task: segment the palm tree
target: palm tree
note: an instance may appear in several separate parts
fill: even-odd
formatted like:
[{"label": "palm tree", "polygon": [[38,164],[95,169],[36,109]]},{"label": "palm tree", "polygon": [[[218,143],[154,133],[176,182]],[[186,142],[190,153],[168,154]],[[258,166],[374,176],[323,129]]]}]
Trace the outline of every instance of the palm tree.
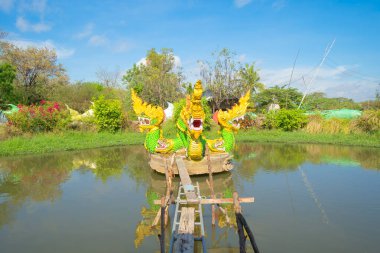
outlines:
[{"label": "palm tree", "polygon": [[264,84],[260,83],[260,78],[258,73],[255,69],[254,63],[250,64],[252,65],[246,64],[240,71],[240,75],[242,83],[243,92],[245,92],[250,89],[252,93],[257,93],[258,91],[262,91],[264,88]]}]

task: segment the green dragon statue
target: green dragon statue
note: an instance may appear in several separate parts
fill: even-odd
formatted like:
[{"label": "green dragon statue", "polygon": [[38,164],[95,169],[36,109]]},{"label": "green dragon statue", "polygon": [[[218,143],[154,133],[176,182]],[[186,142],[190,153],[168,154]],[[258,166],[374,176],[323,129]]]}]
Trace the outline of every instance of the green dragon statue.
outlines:
[{"label": "green dragon statue", "polygon": [[148,131],[145,140],[145,148],[151,153],[173,153],[180,149],[186,149],[186,154],[189,159],[194,161],[198,161],[203,159],[205,155],[206,145],[211,152],[223,153],[232,151],[235,145],[235,139],[234,134],[240,127],[238,121],[244,117],[250,96],[249,90],[231,109],[226,111],[220,110],[214,114],[214,119],[219,123],[221,137],[217,139],[207,139],[203,134],[203,125],[205,118],[205,114],[201,102],[203,90],[200,80],[195,84],[192,96],[187,98],[186,104],[181,111],[176,124],[178,132],[176,139],[168,139],[164,138],[161,126],[165,118],[164,110],[160,107],[147,104],[132,90],[133,109],[138,117],[140,131]]}]

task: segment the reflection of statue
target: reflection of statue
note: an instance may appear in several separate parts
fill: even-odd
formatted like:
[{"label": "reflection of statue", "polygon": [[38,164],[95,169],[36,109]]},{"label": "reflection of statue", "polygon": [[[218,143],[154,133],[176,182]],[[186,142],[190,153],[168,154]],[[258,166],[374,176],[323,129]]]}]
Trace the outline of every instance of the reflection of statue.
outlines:
[{"label": "reflection of statue", "polygon": [[153,154],[155,153],[162,154],[175,152],[181,149],[185,149],[188,160],[195,161],[200,161],[204,159],[207,146],[211,152],[211,155],[231,152],[234,148],[235,142],[234,132],[238,130],[240,126],[238,120],[244,116],[248,103],[250,93],[248,92],[240,99],[238,104],[235,105],[230,109],[226,111],[219,110],[214,116],[220,127],[221,138],[212,140],[206,138],[203,134],[203,125],[205,118],[205,113],[202,106],[201,99],[203,90],[200,80],[195,85],[191,100],[188,96],[186,106],[180,111],[180,116],[176,123],[178,136],[174,139],[167,139],[163,137],[161,126],[165,118],[164,110],[158,106],[152,106],[142,101],[132,89],[133,108],[139,119],[139,126],[141,131],[148,130],[145,141],[145,146],[148,151]]}]

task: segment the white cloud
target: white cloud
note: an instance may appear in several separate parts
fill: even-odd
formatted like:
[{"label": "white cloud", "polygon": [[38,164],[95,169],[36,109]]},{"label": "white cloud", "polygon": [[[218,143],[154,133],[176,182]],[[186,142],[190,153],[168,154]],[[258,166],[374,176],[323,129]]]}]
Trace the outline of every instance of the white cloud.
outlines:
[{"label": "white cloud", "polygon": [[33,0],[30,4],[32,10],[36,11],[40,13],[44,13],[46,8],[46,0]]},{"label": "white cloud", "polygon": [[[315,92],[324,92],[329,97],[344,97],[351,98],[357,101],[362,101],[368,99],[373,99],[378,81],[379,80],[370,78],[364,79],[359,76],[352,75],[352,66],[345,66],[341,65],[333,68],[323,67],[319,70],[318,74],[313,81],[316,69],[311,67],[295,67],[290,87],[296,88],[303,92],[307,91],[307,86],[309,86],[308,93]],[[289,68],[277,69],[263,69],[259,72],[262,82],[269,87],[276,85],[282,86],[288,84],[292,70],[290,66]]]},{"label": "white cloud", "polygon": [[25,19],[22,17],[18,17],[16,22],[16,26],[19,30],[23,32],[27,32],[30,31],[39,33],[42,32],[48,31],[51,29],[51,25],[46,24],[42,22],[34,24],[30,23]]},{"label": "white cloud", "polygon": [[32,12],[36,12],[42,15],[43,15],[46,9],[46,0],[33,0],[31,1],[22,1],[19,5],[19,10],[22,11]]},{"label": "white cloud", "polygon": [[146,66],[147,62],[146,64],[146,57],[142,58],[135,64],[138,65],[142,65]]},{"label": "white cloud", "polygon": [[0,10],[4,11],[5,12],[9,12],[13,7],[13,5],[14,1],[12,0],[0,0]]},{"label": "white cloud", "polygon": [[241,62],[245,62],[246,60],[246,55],[244,54],[242,54],[238,56],[238,61]]},{"label": "white cloud", "polygon": [[80,39],[86,38],[88,37],[93,33],[94,25],[93,23],[89,23],[85,25],[82,31],[78,33],[74,36],[75,38]]},{"label": "white cloud", "polygon": [[108,41],[107,37],[102,35],[94,35],[89,38],[89,43],[94,46],[98,46],[105,45]]},{"label": "white cloud", "polygon": [[174,67],[178,68],[182,66],[181,60],[179,56],[174,55]]},{"label": "white cloud", "polygon": [[251,2],[251,0],[234,0],[235,5],[237,8],[241,8],[245,6]]},{"label": "white cloud", "polygon": [[57,57],[58,59],[62,59],[71,57],[75,52],[75,49],[63,48],[65,47],[57,46],[53,41],[49,40],[42,41],[36,42],[38,41],[18,40],[12,40],[8,41],[10,42],[18,47],[25,49],[25,48],[32,47],[42,48],[47,47],[45,48],[53,49],[56,51]]},{"label": "white cloud", "polygon": [[57,47],[55,48],[57,55],[57,57],[60,59],[70,58],[75,53],[75,49],[70,49],[61,47]]},{"label": "white cloud", "polygon": [[125,40],[119,40],[121,41],[117,41],[113,47],[113,51],[116,52],[120,52],[118,53],[125,52],[129,51],[132,47],[131,43],[129,41]]}]

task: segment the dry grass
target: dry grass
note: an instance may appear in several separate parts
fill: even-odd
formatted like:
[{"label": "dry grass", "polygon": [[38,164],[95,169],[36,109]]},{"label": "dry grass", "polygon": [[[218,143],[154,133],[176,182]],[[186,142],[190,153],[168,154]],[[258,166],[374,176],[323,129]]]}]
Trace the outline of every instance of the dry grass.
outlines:
[{"label": "dry grass", "polygon": [[355,123],[353,120],[341,119],[334,118],[325,120],[319,115],[311,115],[313,116],[309,116],[309,121],[304,130],[308,133],[319,134],[317,133],[338,134],[344,134],[357,133],[362,132],[357,128],[355,127]]},{"label": "dry grass", "polygon": [[8,138],[7,130],[5,124],[0,124],[0,141],[5,139]]}]

